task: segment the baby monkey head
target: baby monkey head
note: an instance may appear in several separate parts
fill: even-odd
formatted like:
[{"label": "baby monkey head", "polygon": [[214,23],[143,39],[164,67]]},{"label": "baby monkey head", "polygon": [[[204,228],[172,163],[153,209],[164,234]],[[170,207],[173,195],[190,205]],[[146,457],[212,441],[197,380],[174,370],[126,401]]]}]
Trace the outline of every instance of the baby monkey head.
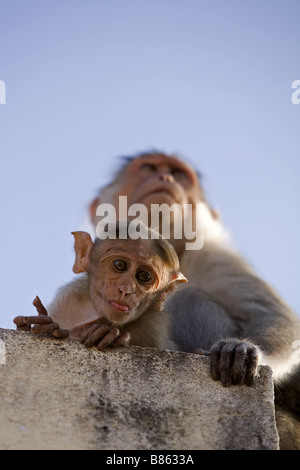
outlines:
[{"label": "baby monkey head", "polygon": [[[75,263],[73,269],[75,273],[86,272],[88,276],[91,301],[99,317],[103,317],[115,324],[120,325],[132,321],[149,309],[162,310],[167,295],[173,291],[179,283],[188,282],[179,269],[179,263],[177,255],[171,244],[156,233],[143,225],[140,232],[142,239],[121,238],[120,222],[115,226],[110,228],[105,239],[97,239],[93,242],[89,234],[85,232],[73,232],[75,240]],[[126,233],[128,236],[128,227],[126,223]],[[121,236],[124,237],[124,229]]]}]

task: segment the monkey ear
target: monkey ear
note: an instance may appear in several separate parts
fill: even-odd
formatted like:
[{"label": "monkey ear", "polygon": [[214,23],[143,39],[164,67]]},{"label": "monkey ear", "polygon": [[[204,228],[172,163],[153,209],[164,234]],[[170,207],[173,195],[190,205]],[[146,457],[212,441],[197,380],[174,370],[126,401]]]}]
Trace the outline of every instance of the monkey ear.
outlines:
[{"label": "monkey ear", "polygon": [[81,231],[71,232],[75,240],[74,244],[75,254],[75,262],[73,268],[73,272],[77,274],[77,273],[86,272],[89,261],[89,257],[91,250],[93,246],[93,242],[90,235],[86,232]]},{"label": "monkey ear", "polygon": [[170,294],[177,288],[178,284],[189,282],[186,278],[182,273],[178,271],[179,272],[173,272],[171,275],[170,283],[159,300],[160,302],[157,306],[158,310],[162,310],[163,308],[164,303],[168,295]]},{"label": "monkey ear", "polygon": [[170,284],[168,286],[165,290],[161,292],[156,302],[155,306],[157,310],[162,311],[163,310],[165,301],[167,297],[172,291],[176,289],[177,285],[180,283],[184,283],[188,282],[184,275],[180,272],[173,272],[171,276]]},{"label": "monkey ear", "polygon": [[188,281],[184,275],[181,272],[177,271],[179,272],[173,272],[171,276],[171,286],[174,281],[176,285],[180,283],[187,283]]}]

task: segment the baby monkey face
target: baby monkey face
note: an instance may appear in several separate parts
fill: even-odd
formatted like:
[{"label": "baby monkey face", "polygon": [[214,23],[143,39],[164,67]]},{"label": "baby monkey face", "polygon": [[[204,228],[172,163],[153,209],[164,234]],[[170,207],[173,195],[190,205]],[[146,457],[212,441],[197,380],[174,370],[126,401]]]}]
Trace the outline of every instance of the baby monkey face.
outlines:
[{"label": "baby monkey face", "polygon": [[160,299],[169,285],[170,273],[160,257],[154,251],[150,240],[128,240],[108,240],[101,243],[98,248],[97,265],[91,266],[90,281],[90,293],[93,304],[99,316],[104,316],[110,321],[119,325],[133,320],[143,313],[149,306]]}]

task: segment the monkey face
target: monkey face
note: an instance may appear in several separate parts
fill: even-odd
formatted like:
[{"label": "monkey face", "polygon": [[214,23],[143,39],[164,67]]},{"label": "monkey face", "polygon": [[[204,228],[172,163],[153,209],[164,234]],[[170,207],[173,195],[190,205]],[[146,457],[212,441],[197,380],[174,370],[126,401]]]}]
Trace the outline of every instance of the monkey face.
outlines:
[{"label": "monkey face", "polygon": [[[160,204],[163,203],[171,204],[176,203],[181,205],[198,201],[199,184],[197,176],[193,169],[175,157],[171,157],[161,154],[156,154],[152,155],[137,157],[127,168],[126,173],[125,184],[128,195],[129,205],[138,202],[149,206],[156,203]],[[131,184],[134,180],[137,184]]]},{"label": "monkey face", "polygon": [[103,241],[99,247],[97,266],[92,266],[89,271],[90,285],[90,296],[94,307],[100,317],[104,317],[115,324],[119,325],[130,322],[142,314],[153,303],[159,304],[166,296],[165,291],[169,285],[170,273],[160,258],[154,254],[150,240],[109,240]]},{"label": "monkey face", "polygon": [[197,174],[189,165],[175,157],[162,154],[150,154],[138,157],[131,161],[125,168],[114,183],[104,190],[100,198],[102,202],[107,202],[112,203],[116,208],[118,205],[118,199],[120,195],[127,195],[129,205],[136,203],[144,203],[149,209],[152,204],[159,204],[166,203],[169,205],[176,203],[181,205],[190,203],[191,204],[198,202],[201,198],[201,191]]}]

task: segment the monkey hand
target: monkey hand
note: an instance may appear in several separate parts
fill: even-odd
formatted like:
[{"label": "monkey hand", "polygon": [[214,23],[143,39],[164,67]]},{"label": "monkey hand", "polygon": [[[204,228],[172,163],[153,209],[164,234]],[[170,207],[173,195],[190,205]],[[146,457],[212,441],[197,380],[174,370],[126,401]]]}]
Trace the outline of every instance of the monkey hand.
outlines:
[{"label": "monkey hand", "polygon": [[220,380],[224,386],[228,386],[232,384],[245,384],[249,386],[252,385],[254,377],[257,375],[258,365],[261,354],[259,348],[250,342],[237,339],[229,339],[227,340],[221,340],[214,344],[210,352],[210,369],[211,375],[214,380]]},{"label": "monkey hand", "polygon": [[82,344],[88,347],[96,346],[99,351],[101,351],[107,348],[115,348],[124,346],[128,346],[130,341],[130,334],[127,332],[121,333],[119,329],[115,327],[110,328],[106,325],[97,323],[88,327],[80,336],[76,335],[80,340]]},{"label": "monkey hand", "polygon": [[69,331],[65,329],[61,329],[57,323],[53,321],[51,317],[49,317],[47,311],[38,297],[36,297],[33,302],[33,304],[36,308],[38,312],[38,316],[19,316],[14,318],[13,320],[17,327],[17,330],[28,331],[34,334],[47,334],[52,336],[55,338],[65,338],[69,336]]}]

